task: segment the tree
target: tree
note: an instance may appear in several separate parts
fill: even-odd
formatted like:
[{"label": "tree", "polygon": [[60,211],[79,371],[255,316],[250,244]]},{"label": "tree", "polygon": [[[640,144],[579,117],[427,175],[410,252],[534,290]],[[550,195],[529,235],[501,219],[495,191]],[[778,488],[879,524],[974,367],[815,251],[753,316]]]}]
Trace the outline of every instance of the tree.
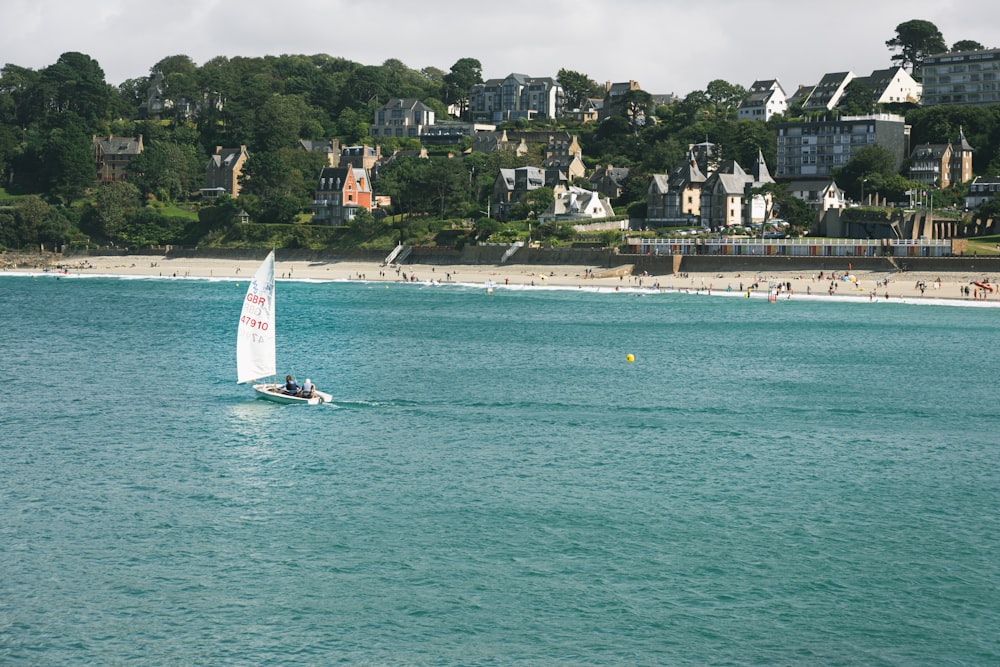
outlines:
[{"label": "tree", "polygon": [[870,113],[874,111],[875,103],[875,98],[874,91],[868,86],[857,79],[855,79],[849,82],[837,107],[846,114],[851,115],[862,115]]},{"label": "tree", "polygon": [[384,233],[388,230],[388,226],[382,216],[375,217],[370,210],[360,208],[350,222],[349,227],[362,237],[366,239],[376,238]]},{"label": "tree", "polygon": [[117,91],[105,82],[103,71],[97,62],[85,54],[74,52],[69,52],[61,55],[56,63],[43,70],[40,77],[39,86],[41,97],[38,101],[40,113],[54,112],[59,113],[70,111],[75,113],[91,125],[107,120],[113,99],[117,96]]},{"label": "tree", "polygon": [[460,108],[460,116],[465,118],[467,111],[469,90],[475,85],[482,83],[482,66],[479,60],[472,58],[460,58],[451,68],[450,72],[444,76],[444,88],[443,95],[445,103],[450,104],[457,103]]},{"label": "tree", "polygon": [[94,184],[96,174],[93,155],[92,138],[86,134],[86,124],[72,111],[52,117],[43,133],[42,145],[39,152],[30,157],[39,160],[36,166],[41,172],[40,184],[45,191],[70,201],[77,199],[86,189]]},{"label": "tree", "polygon": [[1000,200],[987,200],[980,204],[975,210],[974,216],[981,220],[986,220],[991,219],[995,220],[1000,219]]},{"label": "tree", "polygon": [[977,41],[973,40],[959,40],[952,45],[951,52],[962,52],[983,50],[987,47]]},{"label": "tree", "polygon": [[846,165],[835,173],[835,179],[838,185],[846,191],[853,197],[861,198],[861,190],[873,191],[897,173],[896,160],[892,153],[884,147],[875,145],[862,148],[856,153]]},{"label": "tree", "polygon": [[204,169],[203,161],[198,159],[194,145],[190,143],[177,143],[166,141],[150,142],[143,152],[133,158],[128,165],[129,181],[136,185],[144,194],[152,195],[162,201],[175,201],[181,199],[196,189],[200,183]]},{"label": "tree", "polygon": [[562,241],[566,241],[571,239],[575,236],[576,232],[572,224],[566,221],[561,221],[553,220],[542,223],[538,228],[538,235],[540,239],[556,239]]},{"label": "tree", "polygon": [[31,98],[37,94],[36,90],[40,77],[38,73],[32,70],[7,63],[0,71],[0,122],[8,123],[22,127],[27,126],[30,122],[39,120],[31,106]]},{"label": "tree", "polygon": [[298,139],[304,136],[311,136],[319,130],[315,128],[308,132],[303,132],[303,128],[309,125],[310,116],[315,112],[300,95],[273,95],[268,97],[257,111],[254,124],[255,140],[253,144],[256,150],[276,151],[282,148],[295,146]]},{"label": "tree", "polygon": [[111,241],[124,241],[123,235],[128,219],[141,204],[141,193],[135,185],[127,182],[106,183],[98,189],[96,196],[96,213],[97,231],[105,238]]},{"label": "tree", "polygon": [[918,70],[924,59],[930,55],[944,52],[948,50],[942,34],[934,24],[928,21],[915,19],[896,25],[896,36],[886,41],[886,45],[891,50],[900,51],[891,57],[892,61],[914,73]]},{"label": "tree", "polygon": [[548,187],[540,187],[525,193],[524,202],[528,209],[525,217],[532,218],[536,218],[547,210],[554,202],[554,192],[552,188]]},{"label": "tree", "polygon": [[603,96],[604,91],[602,87],[583,73],[565,69],[560,69],[557,75],[557,81],[563,90],[566,108],[571,109],[577,109],[582,107],[588,98],[594,98]]},{"label": "tree", "polygon": [[477,239],[482,240],[486,240],[501,230],[501,224],[492,218],[483,216],[477,219],[473,226]]},{"label": "tree", "polygon": [[11,165],[16,157],[21,153],[21,146],[20,141],[14,128],[0,123],[0,183],[9,183],[8,176]]},{"label": "tree", "polygon": [[149,84],[149,77],[129,78],[120,84],[117,89],[119,96],[124,104],[129,110],[129,117],[133,118],[137,117],[139,108],[146,100]]},{"label": "tree", "polygon": [[619,99],[617,103],[621,113],[628,121],[631,125],[633,134],[638,134],[640,128],[644,127],[647,119],[651,114],[653,102],[651,94],[640,89],[626,91]]},{"label": "tree", "polygon": [[29,196],[17,201],[13,208],[12,214],[4,213],[0,223],[0,245],[21,248],[42,245],[58,245],[68,240],[71,230],[71,224],[59,211],[56,207],[51,206],[36,196]]},{"label": "tree", "polygon": [[680,102],[672,106],[676,109],[676,113],[679,123],[689,123],[694,120],[710,114],[710,110],[711,104],[705,91],[695,90],[690,93]]},{"label": "tree", "polygon": [[176,119],[183,118],[189,104],[192,105],[199,101],[201,94],[198,69],[196,65],[188,55],[174,55],[162,59],[151,68],[151,74],[159,73],[163,78],[163,98],[172,102]]},{"label": "tree", "polygon": [[368,127],[372,117],[367,113],[363,114],[356,110],[349,108],[345,108],[340,113],[336,121],[333,134],[340,136],[345,145],[359,144],[364,142],[369,138]]},{"label": "tree", "polygon": [[715,108],[717,114],[727,117],[734,117],[739,107],[747,96],[747,89],[737,84],[732,84],[720,79],[710,81],[706,88],[706,98]]}]

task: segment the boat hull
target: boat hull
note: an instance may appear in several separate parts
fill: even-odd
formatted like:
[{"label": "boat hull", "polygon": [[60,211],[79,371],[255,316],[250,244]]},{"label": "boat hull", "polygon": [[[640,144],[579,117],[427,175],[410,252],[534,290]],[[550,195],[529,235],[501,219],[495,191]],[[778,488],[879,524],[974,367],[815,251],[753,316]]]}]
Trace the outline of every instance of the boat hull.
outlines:
[{"label": "boat hull", "polygon": [[317,405],[323,403],[331,403],[333,400],[333,396],[325,392],[315,391],[313,396],[309,398],[302,397],[286,394],[281,391],[282,384],[258,384],[253,387],[259,398],[282,404],[296,404]]}]

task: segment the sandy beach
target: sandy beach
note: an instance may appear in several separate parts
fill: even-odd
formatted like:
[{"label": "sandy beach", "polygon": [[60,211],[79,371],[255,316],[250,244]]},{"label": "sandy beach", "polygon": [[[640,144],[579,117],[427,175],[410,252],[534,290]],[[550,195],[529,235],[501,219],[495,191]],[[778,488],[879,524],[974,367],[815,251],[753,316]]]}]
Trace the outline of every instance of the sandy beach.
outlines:
[{"label": "sandy beach", "polygon": [[[1000,305],[1000,293],[995,286],[999,277],[966,273],[936,273],[849,271],[847,264],[841,272],[725,272],[654,275],[632,275],[631,265],[624,261],[619,267],[507,265],[420,265],[383,266],[374,262],[339,261],[319,262],[297,261],[276,261],[277,279],[330,281],[357,280],[379,282],[460,283],[478,285],[493,281],[497,287],[575,287],[601,291],[616,291],[642,289],[704,293],[767,294],[773,286],[782,286],[777,298],[832,296],[884,301],[889,300],[939,299]],[[255,262],[200,258],[137,256],[101,256],[69,260],[60,266],[66,275],[99,275],[242,279],[253,275],[257,268]],[[4,271],[43,273],[36,267],[4,267]],[[980,288],[976,284],[989,285],[991,289]]]}]

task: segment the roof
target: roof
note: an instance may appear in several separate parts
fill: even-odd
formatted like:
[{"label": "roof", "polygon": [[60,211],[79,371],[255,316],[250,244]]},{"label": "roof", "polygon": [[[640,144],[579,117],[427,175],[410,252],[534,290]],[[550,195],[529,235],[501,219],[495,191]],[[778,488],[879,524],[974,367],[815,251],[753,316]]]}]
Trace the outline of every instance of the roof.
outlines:
[{"label": "roof", "polygon": [[667,174],[653,174],[651,180],[649,190],[662,194],[669,192],[669,182]]},{"label": "roof", "polygon": [[94,141],[105,155],[117,154],[122,155],[136,155],[142,152],[142,142],[141,137],[118,137],[110,136],[107,138],[101,137],[99,138],[95,137]]},{"label": "roof", "polygon": [[415,109],[422,111],[432,111],[432,109],[417,98],[392,98],[380,108],[385,109],[392,109],[390,108],[414,110]]},{"label": "roof", "polygon": [[359,167],[352,167],[353,177],[359,191],[367,192],[371,192],[370,180],[366,169]]},{"label": "roof", "polygon": [[856,76],[849,71],[847,72],[841,72],[825,74],[809,96],[803,106],[814,109],[823,108],[830,108],[839,98],[845,85]]},{"label": "roof", "polygon": [[773,183],[774,181],[770,174],[761,150],[758,150],[757,160],[751,170],[755,183]]},{"label": "roof", "polygon": [[800,85],[795,92],[788,96],[788,101],[790,105],[800,104],[804,104],[808,99],[816,87],[815,85]]},{"label": "roof", "polygon": [[317,141],[306,139],[300,139],[299,144],[303,149],[309,152],[325,152],[329,153],[335,151],[334,144],[334,140],[327,140]]},{"label": "roof", "polygon": [[911,159],[918,159],[941,158],[951,148],[951,144],[922,144],[913,149],[910,155]]},{"label": "roof", "polygon": [[748,95],[744,100],[741,106],[747,107],[754,106],[762,106],[779,91],[784,95],[784,91],[776,79],[755,81],[751,86]]},{"label": "roof", "polygon": [[965,151],[973,151],[973,149],[966,139],[963,128],[960,127],[958,137],[955,142],[960,150]]},{"label": "roof", "polygon": [[790,192],[816,192],[823,191],[831,187],[837,188],[835,181],[832,179],[827,179],[823,180],[801,180],[791,181],[787,183],[787,190]]},{"label": "roof", "polygon": [[353,167],[324,167],[321,172],[320,176],[320,180],[322,183],[322,179],[328,179],[328,182],[338,183],[342,186],[348,179],[349,174],[353,177]]},{"label": "roof", "polygon": [[234,168],[238,160],[245,152],[245,146],[238,148],[225,148],[217,147],[215,152],[210,158],[210,165],[219,168]]},{"label": "roof", "polygon": [[590,180],[593,182],[605,178],[611,182],[616,186],[621,187],[627,179],[630,172],[629,168],[624,168],[609,166],[605,167],[598,167]]},{"label": "roof", "polygon": [[687,158],[670,172],[669,177],[669,184],[674,187],[683,188],[692,183],[705,183],[706,177],[699,167],[693,153],[689,151]]},{"label": "roof", "polygon": [[714,175],[716,180],[722,187],[723,191],[727,194],[737,194],[742,195],[745,191],[745,187],[748,181],[745,175],[741,175],[725,173],[718,173]]}]

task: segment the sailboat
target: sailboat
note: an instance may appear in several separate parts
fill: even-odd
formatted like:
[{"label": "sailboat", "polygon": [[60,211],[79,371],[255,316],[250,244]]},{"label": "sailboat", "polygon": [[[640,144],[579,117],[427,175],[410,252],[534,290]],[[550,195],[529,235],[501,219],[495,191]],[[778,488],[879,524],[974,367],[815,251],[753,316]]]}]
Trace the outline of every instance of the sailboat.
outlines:
[{"label": "sailboat", "polygon": [[300,403],[312,405],[332,402],[332,395],[314,389],[310,397],[292,395],[282,392],[283,384],[277,382],[276,367],[275,284],[274,251],[272,250],[258,269],[247,290],[239,322],[237,344],[237,383],[256,382],[264,378],[270,378],[271,382],[258,382],[252,386],[258,397],[280,403]]}]

